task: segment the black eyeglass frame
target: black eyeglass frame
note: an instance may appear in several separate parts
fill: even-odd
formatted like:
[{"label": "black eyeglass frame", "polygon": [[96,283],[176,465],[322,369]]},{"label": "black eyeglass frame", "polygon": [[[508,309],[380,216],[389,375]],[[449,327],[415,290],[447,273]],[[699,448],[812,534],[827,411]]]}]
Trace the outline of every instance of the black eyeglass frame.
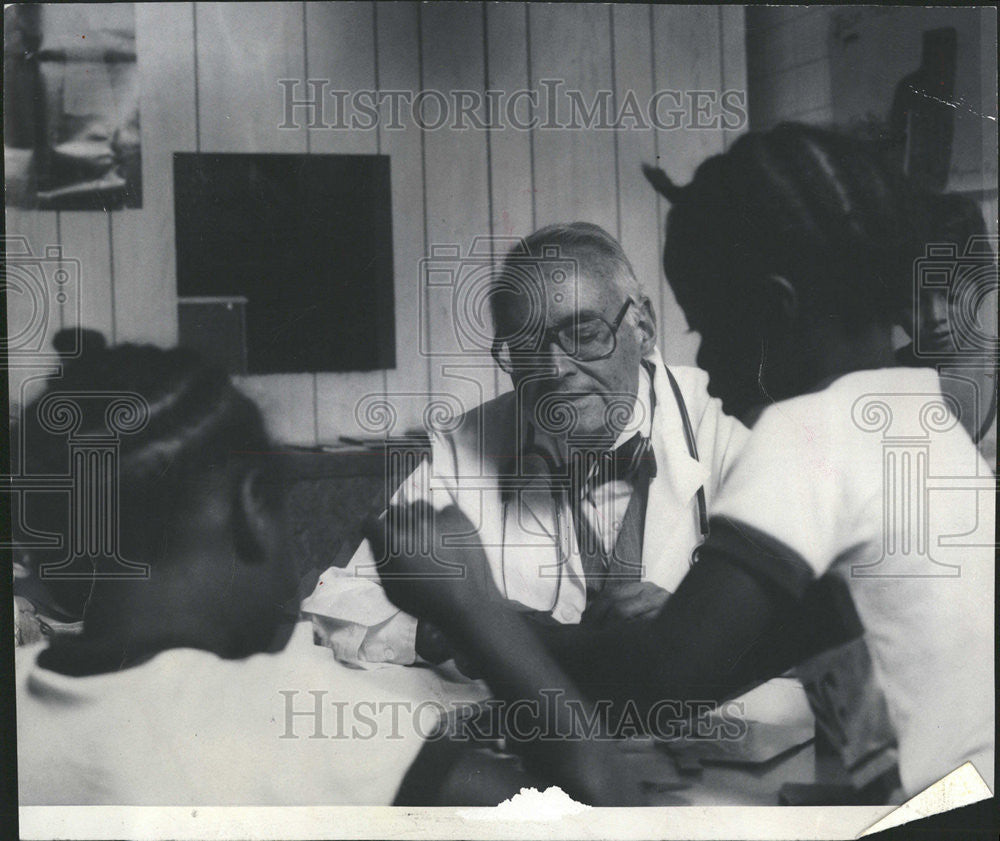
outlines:
[{"label": "black eyeglass frame", "polygon": [[[609,322],[601,316],[590,316],[584,319],[574,318],[568,325],[551,327],[543,332],[539,348],[548,349],[554,341],[570,358],[583,362],[599,361],[610,357],[617,349],[617,333],[630,306],[639,304],[630,296],[624,303],[612,322]],[[578,348],[573,347],[570,339],[563,340],[564,331],[578,329],[581,324],[594,321],[602,322],[610,331],[611,341],[610,348],[599,356],[580,357]],[[513,352],[509,351],[506,363],[501,357],[501,347],[510,342],[494,339],[491,349],[491,354],[500,368],[510,374],[519,368],[514,361],[519,356],[526,359],[537,359],[544,350]]]}]

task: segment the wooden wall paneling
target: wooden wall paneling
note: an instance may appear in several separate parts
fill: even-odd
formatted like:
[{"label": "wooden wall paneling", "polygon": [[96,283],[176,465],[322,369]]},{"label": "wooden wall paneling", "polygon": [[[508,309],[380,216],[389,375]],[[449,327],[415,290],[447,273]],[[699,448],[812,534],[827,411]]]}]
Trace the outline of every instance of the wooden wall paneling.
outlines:
[{"label": "wooden wall paneling", "polygon": [[[530,132],[510,126],[503,112],[501,119],[503,127],[489,132],[492,197],[492,225],[496,236],[522,237],[533,231],[532,204],[532,157]],[[526,29],[527,16],[524,3],[490,4],[486,5],[487,53],[488,65],[487,88],[503,92],[504,103],[516,91],[528,88],[528,39]],[[523,105],[517,112],[524,115]]]},{"label": "wooden wall paneling", "polygon": [[135,4],[137,56],[140,79],[140,114],[143,181],[142,208],[117,211],[112,214],[112,254],[116,294],[114,304],[118,340],[148,342],[167,347],[176,344],[178,336],[175,233],[174,229],[173,152],[195,152],[196,146],[194,13],[192,3],[162,4]]},{"label": "wooden wall paneling", "polygon": [[64,307],[64,326],[69,327],[76,325],[100,331],[110,345],[117,341],[114,308],[114,280],[112,274],[109,213],[105,211],[59,211],[59,234],[64,257],[78,260],[80,266],[79,305]]},{"label": "wooden wall paneling", "polygon": [[[746,53],[746,9],[742,6],[718,6],[720,18],[722,48],[720,53],[722,91],[743,91],[742,107],[746,111],[748,103],[748,69]],[[723,125],[723,142],[727,150],[739,135],[747,130],[745,117],[741,124],[733,129]]]},{"label": "wooden wall paneling", "polygon": [[201,152],[306,152],[305,132],[295,129],[279,129],[284,117],[283,91],[279,83],[281,79],[303,80],[304,60],[303,8],[301,3],[266,2],[196,3],[198,107]]},{"label": "wooden wall paneling", "polygon": [[[307,149],[306,131],[279,128],[284,116],[280,79],[305,79],[305,46],[304,13],[302,3],[233,3],[196,3],[197,95],[200,152],[306,153]],[[272,434],[279,442],[311,446],[317,442],[316,385],[314,375],[305,373],[239,377],[240,386],[260,404]]]},{"label": "wooden wall paneling", "polygon": [[[615,236],[618,232],[615,138],[613,130],[588,127],[582,130],[544,128],[547,118],[543,112],[540,125],[534,132],[535,180],[535,224],[539,227],[556,222],[587,221],[599,224]],[[528,26],[531,48],[531,88],[539,91],[540,108],[546,99],[539,80],[558,80],[563,84],[555,98],[559,108],[556,119],[559,124],[569,123],[568,91],[581,91],[584,107],[589,107],[599,91],[612,91],[609,14],[607,6],[586,4],[528,4]]]},{"label": "wooden wall paneling", "polygon": [[[659,320],[660,288],[662,281],[657,210],[657,195],[642,174],[641,164],[655,162],[655,138],[652,124],[636,125],[637,120],[626,118],[617,132],[618,188],[621,217],[621,243],[633,266],[644,291],[650,298]],[[644,115],[652,93],[652,47],[649,36],[649,9],[635,4],[609,7],[613,20],[616,111],[636,104]]]},{"label": "wooden wall paneling", "polygon": [[[324,89],[325,102],[323,119],[328,125],[336,124],[344,118],[336,113],[333,91],[375,90],[377,77],[375,47],[375,13],[370,2],[346,2],[342,3],[308,2],[305,7],[306,57],[306,79],[330,80]],[[367,397],[382,398],[385,390],[385,377],[382,371],[316,373],[317,431],[319,442],[334,443],[340,435],[362,436],[372,434],[357,423],[355,409]],[[309,150],[311,154],[378,154],[380,128],[368,130],[309,128]],[[312,96],[301,84],[296,95],[299,100]]]},{"label": "wooden wall paneling", "polygon": [[[691,110],[691,91],[719,91],[722,83],[721,58],[721,35],[719,11],[715,6],[652,6],[652,19],[654,89],[680,92],[685,112]],[[673,129],[656,129],[656,142],[660,165],[672,179],[681,184],[687,183],[700,163],[706,158],[723,150],[723,133],[721,128],[679,128]],[[699,341],[697,334],[688,332],[688,325],[668,285],[664,283],[660,319],[661,349],[666,361],[681,364],[693,364]],[[666,220],[667,203],[661,200],[661,220]]]},{"label": "wooden wall paneling", "polygon": [[[334,91],[374,90],[376,84],[375,13],[372,2],[306,2],[305,7],[306,56],[306,79],[329,81],[325,89],[324,120],[329,125],[338,125],[335,98],[330,94]],[[367,130],[316,127],[308,129],[310,152],[316,154],[377,154],[379,150],[379,131],[377,127]],[[304,99],[312,97],[301,83],[297,89],[297,98]],[[300,118],[304,118],[305,112],[300,112]]]},{"label": "wooden wall paneling", "polygon": [[[424,173],[422,132],[404,109],[397,128],[393,128],[388,100],[380,110],[382,152],[390,156],[392,197],[396,366],[385,373],[386,390],[398,415],[397,426],[403,429],[419,426],[430,389],[428,360],[419,353],[422,312],[420,262],[424,255],[427,224],[424,214]],[[416,92],[420,90],[421,49],[419,26],[419,3],[399,3],[375,4],[379,90]]]},{"label": "wooden wall paneling", "polygon": [[[63,305],[57,300],[58,288],[55,273],[61,267],[58,261],[48,260],[43,266],[33,258],[44,260],[48,248],[58,247],[57,214],[53,211],[40,211],[6,207],[5,234],[9,239],[7,247],[6,298],[6,334],[9,351],[19,350],[12,355],[13,363],[7,368],[10,418],[20,418],[20,409],[41,392],[43,378],[56,366],[34,358],[37,352],[52,353],[52,338],[63,324]],[[24,238],[26,244],[19,246],[12,242],[12,238]]]},{"label": "wooden wall paneling", "polygon": [[[26,406],[41,394],[48,378],[58,367],[52,357],[52,339],[63,323],[63,304],[58,300],[59,290],[68,288],[72,283],[58,283],[62,276],[56,273],[72,269],[53,257],[46,257],[47,250],[58,247],[57,212],[7,207],[5,213],[6,257],[6,320],[3,326],[7,349],[11,352],[10,363],[4,365],[9,398],[8,417],[0,443],[9,457],[10,476],[25,475],[23,448],[15,443],[16,428],[24,422]],[[22,527],[25,515],[20,495],[9,495],[11,532],[14,539],[25,536]],[[74,296],[69,305],[74,306],[78,298]],[[43,362],[42,354],[50,357]]]},{"label": "wooden wall paneling", "polygon": [[[488,131],[487,137],[490,165],[490,217],[493,237],[524,237],[534,230],[532,207],[532,139],[529,131],[517,129],[508,122],[504,110],[498,117],[502,127]],[[524,3],[485,4],[487,47],[486,53],[487,89],[502,92],[502,102],[507,103],[514,92],[528,88],[528,58],[527,13]],[[497,368],[496,385],[498,393],[512,389],[509,377]],[[497,238],[495,265],[503,259],[503,243]]]},{"label": "wooden wall paneling", "polygon": [[[979,64],[980,68],[979,91],[981,99],[980,113],[996,116],[998,104],[997,74],[998,62],[998,44],[997,7],[981,7],[977,10],[981,18],[980,53]],[[984,189],[996,191],[998,184],[998,127],[996,119],[982,121],[982,143],[983,183]],[[987,219],[988,230],[996,232],[997,221],[995,213]],[[996,206],[996,196],[994,191],[994,210]]]},{"label": "wooden wall paneling", "polygon": [[[465,259],[477,237],[488,237],[490,230],[488,214],[488,175],[486,132],[477,129],[453,130],[450,122],[436,131],[429,128],[438,121],[440,103],[428,100],[423,107],[428,255],[436,248],[458,247],[460,258],[443,264],[453,266],[457,290],[463,273],[482,263],[487,271],[478,271],[476,283],[485,282],[489,274],[489,258]],[[427,326],[430,332],[430,381],[433,394],[457,398],[465,410],[494,394],[496,380],[487,342],[475,335],[474,315],[456,301],[446,286],[426,291]],[[422,88],[441,92],[450,102],[453,90],[485,90],[483,17],[481,4],[442,2],[421,6],[421,32],[423,59]],[[463,345],[463,332],[473,343]],[[458,355],[447,360],[438,354]],[[458,373],[467,370],[469,378]]]},{"label": "wooden wall paneling", "polygon": [[[615,90],[615,96],[663,89],[716,91],[745,85],[743,9],[704,7],[610,7],[597,5],[274,3],[138,4],[136,12],[142,111],[144,190],[142,210],[59,213],[59,239],[68,258],[80,259],[83,271],[79,322],[103,331],[110,340],[150,341],[167,346],[177,339],[172,160],[173,151],[268,152],[379,152],[391,155],[397,368],[381,373],[277,375],[246,378],[245,387],[261,401],[277,435],[291,442],[310,443],[356,430],[353,406],[365,394],[452,391],[468,404],[508,386],[486,362],[472,377],[482,388],[445,372],[443,360],[420,355],[421,317],[426,316],[433,351],[458,350],[450,303],[435,299],[421,309],[420,261],[429,244],[452,244],[466,250],[476,234],[523,235],[542,224],[579,218],[597,222],[621,238],[646,288],[662,292],[658,310],[663,349],[669,361],[691,362],[696,346],[659,270],[666,202],[654,202],[637,166],[656,155],[671,177],[685,183],[699,162],[731,141],[734,133],[710,129],[662,131],[565,130],[421,131],[404,108],[403,128],[387,129],[388,107],[382,109],[381,131],[278,129],[285,113],[279,79],[297,79],[303,98],[305,78],[330,78],[333,88],[421,91],[541,89],[540,79],[560,79],[559,119],[567,119],[566,89],[580,90],[588,107],[599,90]],[[11,211],[7,228],[32,229],[34,239],[56,242],[56,214]],[[419,423],[424,400],[400,397],[398,430]],[[76,300],[62,309],[74,313]]]}]

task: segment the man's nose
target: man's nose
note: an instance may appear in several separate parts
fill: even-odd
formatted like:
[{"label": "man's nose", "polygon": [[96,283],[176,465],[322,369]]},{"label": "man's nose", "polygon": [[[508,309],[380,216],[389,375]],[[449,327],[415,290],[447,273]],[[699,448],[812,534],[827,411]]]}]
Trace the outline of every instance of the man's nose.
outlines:
[{"label": "man's nose", "polygon": [[560,379],[571,375],[576,369],[576,363],[572,356],[571,357],[559,343],[552,341],[547,350],[549,361],[555,370],[555,377]]}]

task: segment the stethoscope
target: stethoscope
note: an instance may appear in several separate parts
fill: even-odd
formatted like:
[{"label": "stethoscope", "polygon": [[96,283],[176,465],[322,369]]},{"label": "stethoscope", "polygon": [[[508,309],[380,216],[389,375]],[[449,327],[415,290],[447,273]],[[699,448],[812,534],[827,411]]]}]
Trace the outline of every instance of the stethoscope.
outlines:
[{"label": "stethoscope", "polygon": [[[696,461],[700,461],[693,429],[684,399],[678,383],[669,369],[665,365],[664,367],[681,416],[684,434],[689,455]],[[706,497],[704,485],[700,485],[696,493],[700,533],[703,540],[709,536],[709,524]],[[697,547],[692,553],[691,564],[693,565],[697,559]]]},{"label": "stethoscope", "polygon": [[[563,491],[553,485],[550,490],[555,524],[555,533],[557,548],[557,561],[555,565],[559,571],[552,605],[545,612],[551,613],[558,604],[560,598],[564,566],[570,557],[566,547],[567,541],[563,527]],[[700,461],[693,429],[684,398],[678,383],[668,367],[664,366],[682,421],[682,426],[689,455],[696,461]],[[501,491],[502,507],[500,550],[501,584],[504,598],[509,600],[505,564],[506,542],[506,528],[511,489],[506,488]],[[709,535],[709,523],[704,485],[700,485],[696,493],[699,527],[702,541]],[[540,456],[548,465],[553,466],[551,454],[539,448],[533,448],[530,440],[524,451]],[[698,545],[692,551],[689,563],[692,567],[697,561]]]}]

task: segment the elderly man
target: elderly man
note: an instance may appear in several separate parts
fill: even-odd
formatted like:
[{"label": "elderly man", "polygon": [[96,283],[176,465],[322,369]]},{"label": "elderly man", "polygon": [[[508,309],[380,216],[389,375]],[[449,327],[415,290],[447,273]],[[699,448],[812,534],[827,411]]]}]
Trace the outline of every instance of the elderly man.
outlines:
[{"label": "elderly man", "polygon": [[[550,622],[569,623],[654,616],[685,575],[706,532],[709,509],[726,467],[743,444],[748,431],[707,394],[707,376],[699,369],[665,365],[657,349],[655,313],[619,243],[599,226],[580,222],[542,228],[511,251],[494,281],[490,300],[496,336],[492,355],[511,378],[515,389],[469,411],[448,431],[432,432],[432,455],[396,492],[395,503],[427,499],[437,510],[455,503],[476,526],[496,587],[506,598]],[[365,541],[345,569],[329,568],[301,607],[313,620],[318,636],[342,660],[362,667],[385,663],[443,662],[458,653],[434,626],[399,611],[383,594],[371,546]]]}]

